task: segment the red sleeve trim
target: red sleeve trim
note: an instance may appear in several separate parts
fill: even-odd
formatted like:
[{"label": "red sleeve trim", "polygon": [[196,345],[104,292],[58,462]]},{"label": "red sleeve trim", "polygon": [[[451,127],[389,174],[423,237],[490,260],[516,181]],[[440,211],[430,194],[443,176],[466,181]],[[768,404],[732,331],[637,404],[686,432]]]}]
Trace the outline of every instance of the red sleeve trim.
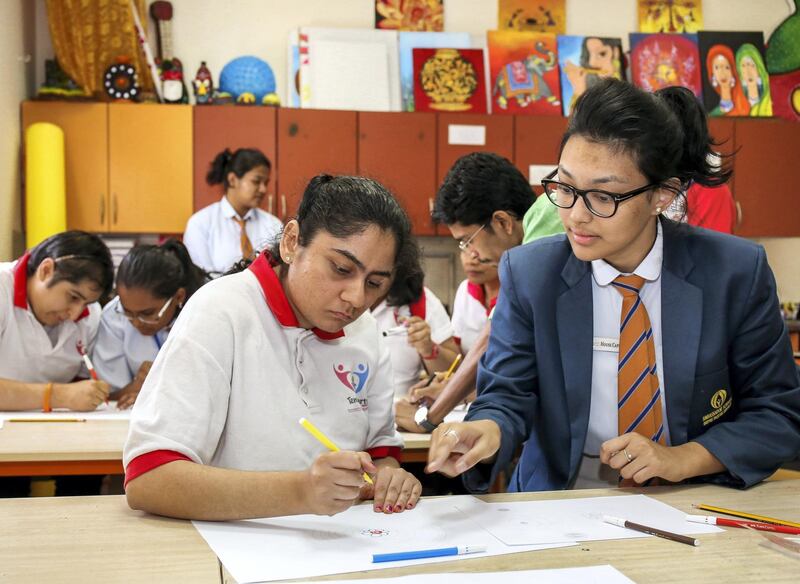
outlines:
[{"label": "red sleeve trim", "polygon": [[399,462],[401,462],[401,454],[402,450],[400,447],[390,446],[381,446],[365,450],[373,459],[377,459],[390,457],[395,458]]},{"label": "red sleeve trim", "polygon": [[426,319],[426,296],[424,288],[421,296],[415,301],[409,304],[409,311],[412,316],[416,316],[424,320]]},{"label": "red sleeve trim", "polygon": [[179,460],[183,460],[191,462],[190,458],[176,451],[164,450],[156,450],[141,455],[131,460],[125,469],[125,473],[124,488],[132,480],[158,467],[171,462]]}]

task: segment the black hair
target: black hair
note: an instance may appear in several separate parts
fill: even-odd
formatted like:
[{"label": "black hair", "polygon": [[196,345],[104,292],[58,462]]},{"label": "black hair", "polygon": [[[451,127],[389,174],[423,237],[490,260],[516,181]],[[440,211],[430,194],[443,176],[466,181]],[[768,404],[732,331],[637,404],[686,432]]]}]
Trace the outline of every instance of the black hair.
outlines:
[{"label": "black hair", "polygon": [[55,267],[53,276],[48,285],[52,286],[63,280],[77,285],[84,280],[92,281],[101,291],[101,300],[109,295],[113,286],[114,270],[110,251],[104,242],[96,235],[81,231],[71,230],[51,236],[40,243],[31,250],[27,266],[27,277],[32,277],[44,259],[50,258],[54,260]]},{"label": "black hair", "polygon": [[692,181],[707,186],[717,186],[726,182],[732,174],[729,162],[730,156],[722,156],[721,168],[714,165],[714,159],[718,156],[713,147],[718,145],[709,134],[705,112],[691,90],[681,87],[670,87],[649,93],[626,82],[606,77],[590,88],[577,100],[561,143],[561,151],[572,136],[581,136],[591,141],[607,145],[620,152],[631,154],[640,170],[650,183],[661,184],[672,178],[678,178],[681,184],[677,190],[684,191]]},{"label": "black hair", "polygon": [[483,225],[489,222],[496,211],[504,211],[521,220],[534,201],[534,194],[528,182],[519,170],[509,160],[494,153],[476,152],[460,157],[448,172],[437,193],[432,214],[434,221],[448,225],[459,223],[463,225]]},{"label": "black hair", "polygon": [[160,245],[138,245],[132,248],[123,259],[117,272],[117,286],[145,289],[157,298],[171,298],[181,288],[186,289],[186,301],[203,285],[209,281],[209,276],[204,270],[193,263],[185,245],[175,239],[171,238]]},{"label": "black hair", "polygon": [[416,241],[412,239],[404,248],[400,250],[397,258],[395,275],[386,298],[386,302],[388,306],[398,307],[410,304],[421,298],[424,293],[424,272],[421,265],[421,253]]},{"label": "black hair", "polygon": [[226,189],[230,186],[228,182],[228,175],[231,171],[239,178],[243,177],[246,173],[255,168],[261,166],[266,166],[268,170],[272,167],[271,163],[264,153],[257,149],[247,148],[240,148],[233,152],[227,148],[215,156],[210,165],[209,171],[206,176],[206,181],[208,185],[222,184]]}]

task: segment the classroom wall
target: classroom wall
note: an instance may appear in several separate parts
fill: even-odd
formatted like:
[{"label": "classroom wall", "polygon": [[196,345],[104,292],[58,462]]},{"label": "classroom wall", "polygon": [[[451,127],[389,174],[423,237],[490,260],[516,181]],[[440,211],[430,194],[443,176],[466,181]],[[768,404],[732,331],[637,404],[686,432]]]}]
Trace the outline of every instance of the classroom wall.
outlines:
[{"label": "classroom wall", "polygon": [[[20,103],[33,90],[33,33],[35,22],[34,14],[35,4],[26,0],[4,0],[0,28],[0,69],[3,73],[3,89],[0,93],[0,185],[0,262],[10,260],[18,254],[22,248],[19,145],[20,141]],[[26,54],[31,58],[26,64]]]},{"label": "classroom wall", "polygon": [[[374,27],[374,0],[184,0],[172,0],[175,15],[173,29],[175,55],[182,59],[191,79],[201,60],[206,60],[216,79],[223,65],[236,56],[251,54],[261,57],[272,65],[281,97],[285,97],[288,30],[300,26]],[[794,10],[791,0],[702,0],[705,28],[716,30],[762,30],[767,38],[778,24]],[[627,49],[627,34],[637,29],[636,0],[567,0],[567,34],[598,34],[621,37]],[[773,238],[759,240],[765,247],[777,278],[780,297],[789,300],[800,300],[800,274],[796,259],[800,254],[800,238]],[[483,34],[488,29],[497,28],[497,0],[445,0],[445,30]],[[52,55],[43,0],[36,0],[36,45],[36,76],[38,85],[43,77],[43,55]],[[15,19],[8,19],[1,25],[13,34],[18,34],[13,25]],[[15,5],[23,4],[21,0],[14,0]],[[7,37],[1,43],[11,42]]]}]

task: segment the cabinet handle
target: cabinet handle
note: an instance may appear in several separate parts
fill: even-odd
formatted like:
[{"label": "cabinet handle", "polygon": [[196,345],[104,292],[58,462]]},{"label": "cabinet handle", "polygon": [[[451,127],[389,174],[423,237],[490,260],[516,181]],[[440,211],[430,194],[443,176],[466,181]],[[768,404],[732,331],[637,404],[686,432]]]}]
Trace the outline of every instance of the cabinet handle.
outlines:
[{"label": "cabinet handle", "polygon": [[268,203],[267,205],[268,209],[267,210],[269,214],[274,214],[274,197],[271,193],[269,196],[268,194]]},{"label": "cabinet handle", "polygon": [[114,193],[112,199],[112,218],[113,224],[117,224],[118,220],[118,204],[117,195],[118,194]]},{"label": "cabinet handle", "polygon": [[102,226],[105,222],[105,198],[103,194],[101,194],[100,199],[100,223]]},{"label": "cabinet handle", "polygon": [[743,221],[743,210],[740,202],[736,200],[735,204],[736,208],[736,228],[740,227]]},{"label": "cabinet handle", "polygon": [[280,215],[281,220],[285,222],[286,220],[287,205],[286,201],[286,197],[285,195],[281,195],[281,217]]}]

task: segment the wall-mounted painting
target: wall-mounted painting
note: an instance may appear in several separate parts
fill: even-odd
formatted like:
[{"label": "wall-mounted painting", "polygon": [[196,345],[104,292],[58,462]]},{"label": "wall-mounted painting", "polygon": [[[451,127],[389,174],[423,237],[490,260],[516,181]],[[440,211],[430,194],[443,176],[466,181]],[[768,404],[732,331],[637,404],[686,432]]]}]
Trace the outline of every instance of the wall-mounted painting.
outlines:
[{"label": "wall-mounted painting", "polygon": [[529,31],[536,32],[546,32],[563,35],[566,31],[566,19],[565,0],[498,0],[498,29],[503,30]]},{"label": "wall-mounted painting", "polygon": [[489,31],[487,36],[488,42],[492,104],[492,113],[509,114],[561,115],[561,110],[559,77],[558,70],[556,34],[507,31]]},{"label": "wall-mounted painting", "polygon": [[777,27],[770,37],[766,48],[766,63],[770,78],[770,85],[772,96],[773,112],[775,116],[779,116],[789,120],[800,121],[800,7],[797,0],[795,0],[795,8],[793,13]]},{"label": "wall-mounted painting", "polygon": [[561,91],[563,112],[565,116],[569,115],[576,99],[588,89],[602,78],[611,77],[618,79],[624,79],[624,57],[622,49],[621,39],[591,36],[558,36],[557,41],[561,86]]},{"label": "wall-mounted painting", "polygon": [[698,98],[702,99],[701,69],[697,35],[691,34],[652,34],[630,33],[631,54],[630,58],[631,78],[635,85],[648,91],[652,91],[671,86],[682,86],[691,90]]},{"label": "wall-mounted painting", "polygon": [[380,29],[407,31],[419,31],[440,32],[444,30],[444,13],[443,0],[375,0],[375,28]]},{"label": "wall-mounted painting", "polygon": [[638,0],[639,31],[643,33],[692,33],[697,32],[703,28],[702,4],[701,0]]},{"label": "wall-mounted painting", "polygon": [[721,32],[703,31],[698,34],[703,72],[704,94],[704,103],[709,116],[772,116],[772,102],[770,90],[770,78],[766,68],[764,57],[763,32]]}]

